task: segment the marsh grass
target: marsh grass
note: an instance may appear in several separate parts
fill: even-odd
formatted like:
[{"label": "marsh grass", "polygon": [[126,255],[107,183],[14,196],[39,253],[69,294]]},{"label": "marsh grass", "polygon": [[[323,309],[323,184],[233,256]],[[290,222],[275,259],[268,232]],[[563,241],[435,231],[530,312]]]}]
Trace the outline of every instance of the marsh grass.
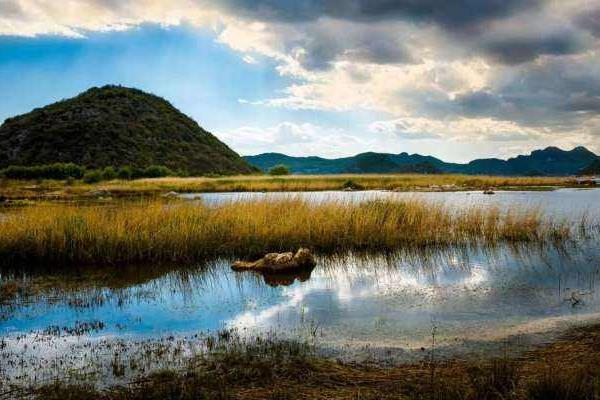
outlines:
[{"label": "marsh grass", "polygon": [[240,176],[225,177],[161,178],[130,180],[116,180],[90,184],[80,181],[53,181],[29,182],[0,179],[0,196],[8,199],[17,198],[38,198],[43,197],[70,198],[84,196],[98,189],[108,190],[113,196],[131,196],[154,195],[171,191],[180,192],[239,192],[314,191],[350,189],[361,190],[435,191],[480,190],[492,188],[511,190],[517,189],[526,190],[550,190],[556,187],[565,187],[576,186],[575,180],[567,177],[512,177],[478,176],[446,174],[436,175],[408,174],[340,174],[340,175]]},{"label": "marsh grass", "polygon": [[392,175],[372,174],[341,174],[339,175],[301,175],[279,176],[242,176],[218,178],[175,178],[145,179],[129,182],[123,182],[115,181],[106,185],[109,189],[115,192],[123,191],[146,192],[171,190],[181,192],[233,192],[248,191],[252,192],[271,191],[307,191],[340,190],[349,188],[348,182],[352,182],[351,189],[362,190],[412,190],[422,188],[427,189],[452,190],[481,189],[493,187],[499,188],[524,187],[543,187],[562,186],[573,184],[572,179],[561,177],[500,177],[488,176],[399,174]]},{"label": "marsh grass", "polygon": [[98,264],[106,263],[192,261],[231,256],[251,257],[273,251],[289,251],[303,246],[324,254],[347,251],[390,251],[403,248],[430,248],[452,246],[489,246],[505,243],[533,243],[562,242],[568,240],[572,233],[567,223],[548,219],[537,209],[500,211],[496,208],[474,207],[456,211],[440,203],[425,203],[414,200],[376,200],[357,203],[337,201],[318,203],[291,197],[277,200],[262,200],[226,203],[212,206],[188,202],[141,201],[101,206],[97,205],[83,206],[49,203],[24,208],[0,219],[0,257],[5,264],[24,262]]}]

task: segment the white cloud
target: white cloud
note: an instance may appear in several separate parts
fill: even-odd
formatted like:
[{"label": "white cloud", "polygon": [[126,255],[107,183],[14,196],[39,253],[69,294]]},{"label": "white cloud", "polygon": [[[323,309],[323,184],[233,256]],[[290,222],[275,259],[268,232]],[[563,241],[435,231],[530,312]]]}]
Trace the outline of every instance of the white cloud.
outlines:
[{"label": "white cloud", "polygon": [[249,155],[264,152],[266,147],[273,152],[279,152],[291,155],[317,154],[328,157],[337,157],[345,155],[348,151],[359,152],[370,145],[368,139],[353,135],[341,129],[324,127],[307,123],[300,123],[284,122],[274,126],[265,128],[247,126],[238,128],[220,135],[230,145],[241,154]]},{"label": "white cloud", "polygon": [[474,140],[495,142],[500,141],[532,141],[538,139],[542,136],[541,132],[532,128],[524,128],[511,121],[499,121],[488,118],[465,118],[446,120],[408,117],[374,122],[369,127],[370,132],[406,139],[435,139]]}]

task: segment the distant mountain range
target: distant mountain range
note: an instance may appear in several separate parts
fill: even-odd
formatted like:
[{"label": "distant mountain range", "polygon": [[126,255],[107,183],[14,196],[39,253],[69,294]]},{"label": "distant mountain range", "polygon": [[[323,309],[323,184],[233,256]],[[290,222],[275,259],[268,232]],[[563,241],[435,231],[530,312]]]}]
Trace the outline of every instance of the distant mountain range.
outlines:
[{"label": "distant mountain range", "polygon": [[581,174],[585,171],[592,172],[592,168],[600,162],[600,157],[584,147],[579,146],[569,151],[562,150],[556,147],[548,147],[542,150],[536,150],[527,155],[522,155],[504,160],[495,158],[483,159],[477,159],[465,164],[445,162],[435,157],[404,153],[396,154],[366,152],[352,157],[329,159],[314,156],[308,157],[293,157],[278,153],[266,153],[254,156],[244,156],[245,160],[264,171],[268,171],[272,167],[281,164],[287,166],[294,174],[328,174],[351,173],[455,173],[475,175],[534,176],[564,176]]}]

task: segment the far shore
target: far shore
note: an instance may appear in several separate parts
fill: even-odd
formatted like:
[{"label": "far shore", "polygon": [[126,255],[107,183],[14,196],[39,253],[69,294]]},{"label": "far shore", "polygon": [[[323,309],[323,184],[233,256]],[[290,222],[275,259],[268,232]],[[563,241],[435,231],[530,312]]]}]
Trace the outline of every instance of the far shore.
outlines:
[{"label": "far shore", "polygon": [[267,192],[336,191],[384,190],[406,192],[494,191],[499,190],[548,191],[563,188],[588,188],[597,186],[586,183],[579,183],[575,177],[506,177],[498,176],[401,174],[344,174],[340,175],[303,175],[269,176],[263,175],[183,178],[173,177],[132,180],[113,180],[90,184],[80,180],[70,181],[44,180],[38,181],[0,180],[0,200],[65,200],[104,197],[123,197],[158,196],[170,193]]}]

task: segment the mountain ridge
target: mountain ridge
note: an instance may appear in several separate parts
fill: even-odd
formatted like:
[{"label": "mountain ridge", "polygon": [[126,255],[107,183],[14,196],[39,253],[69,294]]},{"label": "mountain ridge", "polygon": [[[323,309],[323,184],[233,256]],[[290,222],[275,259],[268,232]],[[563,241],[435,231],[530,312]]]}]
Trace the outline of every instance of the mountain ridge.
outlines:
[{"label": "mountain ridge", "polygon": [[493,175],[516,176],[549,175],[566,176],[580,173],[600,157],[582,146],[567,151],[554,146],[549,146],[543,149],[534,150],[528,155],[519,155],[506,159],[492,158],[476,159],[466,163],[456,163],[446,162],[433,156],[417,154],[410,154],[403,152],[398,154],[367,152],[348,157],[329,159],[315,156],[297,157],[290,156],[280,153],[264,153],[253,156],[243,156],[249,163],[265,171],[278,164],[288,165],[292,173],[303,174],[364,173],[420,172],[425,173],[456,173],[474,175]]}]

